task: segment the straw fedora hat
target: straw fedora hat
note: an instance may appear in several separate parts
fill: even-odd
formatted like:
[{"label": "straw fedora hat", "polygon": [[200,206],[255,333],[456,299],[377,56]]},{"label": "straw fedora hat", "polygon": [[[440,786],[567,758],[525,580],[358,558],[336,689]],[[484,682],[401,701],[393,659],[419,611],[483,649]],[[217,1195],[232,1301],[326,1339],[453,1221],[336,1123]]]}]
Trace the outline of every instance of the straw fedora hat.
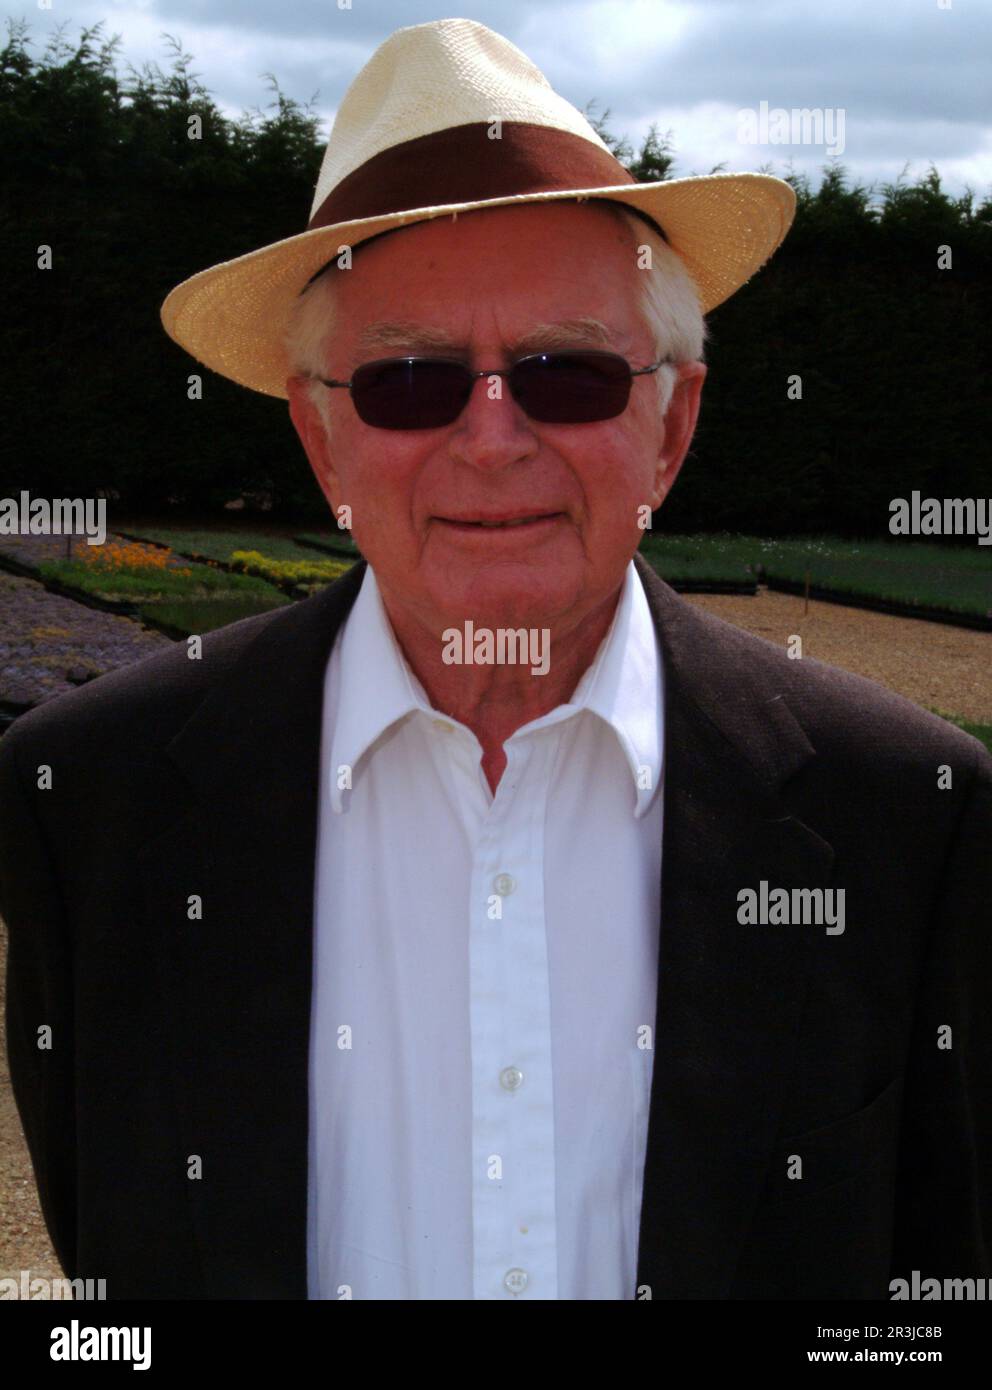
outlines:
[{"label": "straw fedora hat", "polygon": [[626,205],[656,224],[687,267],[705,314],[729,297],[754,274],[782,242],[795,215],[795,193],[785,181],[759,173],[717,174],[640,185],[617,160],[581,113],[553,91],[543,73],[513,44],[479,22],[454,17],[398,29],[381,44],[348,88],[339,108],[321,166],[307,230],[199,272],[175,287],[162,303],[161,318],[168,335],[202,364],[250,389],[286,400],[290,367],[283,340],[294,301],[306,284],[341,251],[397,227],[483,208],[577,198],[605,198]]}]

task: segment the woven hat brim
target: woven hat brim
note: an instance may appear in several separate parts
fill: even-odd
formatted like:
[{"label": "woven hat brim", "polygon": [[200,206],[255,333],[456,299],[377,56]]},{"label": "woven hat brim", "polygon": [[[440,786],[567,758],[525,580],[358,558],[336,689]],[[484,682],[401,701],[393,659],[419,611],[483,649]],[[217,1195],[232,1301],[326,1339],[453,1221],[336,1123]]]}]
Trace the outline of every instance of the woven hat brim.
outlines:
[{"label": "woven hat brim", "polygon": [[727,173],[686,178],[666,182],[527,194],[422,208],[341,223],[298,234],[201,271],[175,287],[161,304],[161,320],[169,336],[200,363],[251,390],[287,400],[286,381],[291,371],[283,340],[294,301],[311,277],[345,245],[353,246],[391,228],[484,208],[596,197],[627,204],[646,213],[662,226],[670,244],[683,260],[696,288],[702,312],[708,313],[732,295],[769,259],[787,234],[795,215],[796,197],[790,185],[772,175]]}]

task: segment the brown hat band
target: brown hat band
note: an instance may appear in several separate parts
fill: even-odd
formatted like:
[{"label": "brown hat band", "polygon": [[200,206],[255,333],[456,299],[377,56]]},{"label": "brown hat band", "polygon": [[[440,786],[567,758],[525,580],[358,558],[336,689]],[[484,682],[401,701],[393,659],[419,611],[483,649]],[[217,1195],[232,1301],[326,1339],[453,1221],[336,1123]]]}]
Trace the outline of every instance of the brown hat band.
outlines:
[{"label": "brown hat band", "polygon": [[[341,180],[328,194],[309,221],[307,230],[350,221],[427,207],[487,200],[531,193],[638,184],[636,180],[613,155],[572,132],[530,123],[504,122],[498,139],[490,137],[491,124],[477,121],[405,141],[379,153]],[[639,213],[643,218],[664,235],[652,218]]]}]

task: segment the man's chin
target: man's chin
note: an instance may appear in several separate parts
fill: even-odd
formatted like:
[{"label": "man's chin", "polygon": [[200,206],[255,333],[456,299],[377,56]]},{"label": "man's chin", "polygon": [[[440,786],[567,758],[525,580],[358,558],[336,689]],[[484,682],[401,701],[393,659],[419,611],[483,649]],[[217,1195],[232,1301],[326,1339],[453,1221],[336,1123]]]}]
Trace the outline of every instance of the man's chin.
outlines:
[{"label": "man's chin", "polygon": [[450,567],[431,588],[435,606],[457,624],[469,619],[478,627],[540,627],[552,624],[557,616],[569,610],[581,589],[579,581],[539,563],[492,561],[474,567],[467,573],[465,566]]}]

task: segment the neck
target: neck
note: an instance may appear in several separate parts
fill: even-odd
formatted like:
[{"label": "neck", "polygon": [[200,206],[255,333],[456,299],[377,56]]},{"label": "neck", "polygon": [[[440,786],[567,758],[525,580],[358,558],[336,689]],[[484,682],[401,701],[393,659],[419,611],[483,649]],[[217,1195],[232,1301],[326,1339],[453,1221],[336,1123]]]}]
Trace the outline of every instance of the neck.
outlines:
[{"label": "neck", "polygon": [[[437,632],[382,592],[384,608],[407,662],[423,686],[433,708],[472,730],[483,749],[482,766],[493,794],[507,763],[502,744],[519,728],[539,718],[569,700],[607,634],[615,615],[623,583],[605,599],[577,619],[540,629],[546,635],[543,651],[545,674],[532,674],[533,660],[500,665],[474,659],[471,645],[463,650],[461,663],[449,664],[442,659],[445,647]],[[466,633],[464,625],[454,625],[460,634]]]}]

